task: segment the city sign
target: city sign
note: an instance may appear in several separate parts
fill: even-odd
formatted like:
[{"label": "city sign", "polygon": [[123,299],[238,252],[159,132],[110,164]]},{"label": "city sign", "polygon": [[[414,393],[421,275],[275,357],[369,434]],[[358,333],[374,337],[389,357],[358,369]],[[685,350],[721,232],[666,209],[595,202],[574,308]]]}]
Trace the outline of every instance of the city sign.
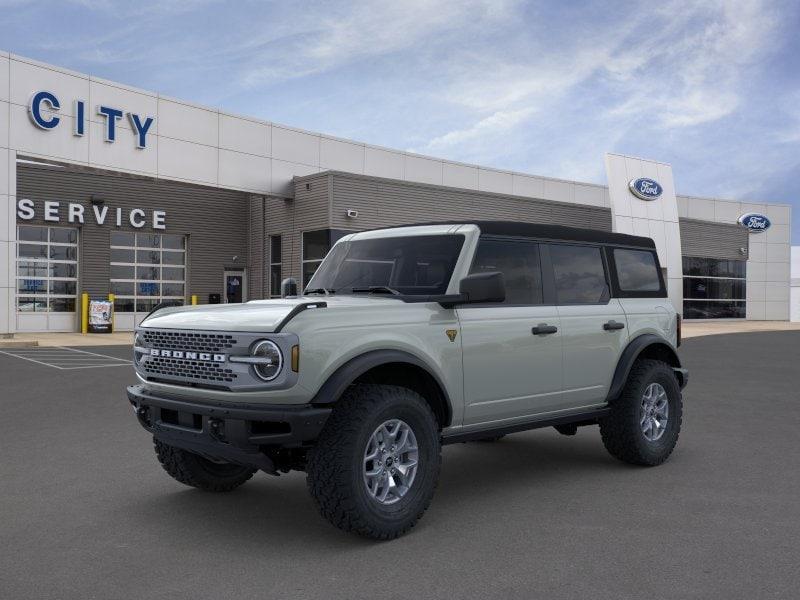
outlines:
[{"label": "city sign", "polygon": [[[104,141],[111,143],[115,142],[117,135],[117,124],[126,114],[130,123],[135,138],[136,148],[145,149],[147,144],[147,136],[155,120],[153,117],[139,115],[131,112],[126,112],[120,109],[103,105],[98,105],[95,112],[103,119]],[[31,97],[28,109],[29,115],[34,125],[43,130],[51,130],[59,125],[61,118],[58,114],[62,106],[60,100],[54,93],[47,91],[37,91]],[[84,100],[74,99],[73,135],[80,137],[84,135],[86,130],[86,104]]]}]

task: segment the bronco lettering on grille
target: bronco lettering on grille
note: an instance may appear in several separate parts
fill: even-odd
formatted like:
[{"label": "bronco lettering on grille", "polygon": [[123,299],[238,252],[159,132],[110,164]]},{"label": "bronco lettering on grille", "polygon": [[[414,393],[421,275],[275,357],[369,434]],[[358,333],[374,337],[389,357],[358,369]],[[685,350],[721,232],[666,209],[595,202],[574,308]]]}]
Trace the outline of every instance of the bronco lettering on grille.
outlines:
[{"label": "bronco lettering on grille", "polygon": [[197,360],[211,362],[226,362],[226,355],[187,351],[172,350],[150,349],[150,356],[190,360]]}]

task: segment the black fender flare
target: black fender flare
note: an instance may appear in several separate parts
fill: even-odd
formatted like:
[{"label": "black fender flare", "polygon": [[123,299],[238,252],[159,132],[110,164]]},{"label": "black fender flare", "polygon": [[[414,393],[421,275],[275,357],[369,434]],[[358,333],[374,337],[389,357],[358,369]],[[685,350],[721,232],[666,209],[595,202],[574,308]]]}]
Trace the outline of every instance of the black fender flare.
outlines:
[{"label": "black fender flare", "polygon": [[446,387],[440,378],[428,368],[425,362],[413,354],[400,350],[375,350],[366,352],[351,359],[339,367],[326,381],[319,389],[311,401],[311,405],[319,405],[323,406],[335,403],[349,386],[359,377],[371,369],[382,365],[396,363],[405,363],[422,369],[438,387],[444,401],[445,421],[441,426],[447,426],[452,420],[452,404]]},{"label": "black fender flare", "polygon": [[611,402],[620,395],[633,365],[642,353],[647,349],[655,346],[659,347],[660,352],[664,353],[669,359],[670,366],[676,371],[681,387],[685,385],[686,372],[682,367],[676,349],[665,339],[654,334],[643,334],[632,339],[623,351],[617,364],[606,401]]}]

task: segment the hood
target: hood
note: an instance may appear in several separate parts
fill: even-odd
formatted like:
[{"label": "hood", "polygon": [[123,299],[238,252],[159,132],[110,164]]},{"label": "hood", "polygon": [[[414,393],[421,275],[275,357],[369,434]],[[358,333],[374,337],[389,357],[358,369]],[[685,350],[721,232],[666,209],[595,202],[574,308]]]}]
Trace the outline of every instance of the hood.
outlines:
[{"label": "hood", "polygon": [[142,322],[141,327],[150,328],[203,330],[208,331],[242,331],[270,333],[299,305],[314,302],[326,302],[329,307],[343,308],[348,307],[363,308],[369,306],[396,304],[403,302],[392,297],[374,296],[307,296],[303,297],[253,301],[241,304],[224,304],[191,306],[164,308]]}]

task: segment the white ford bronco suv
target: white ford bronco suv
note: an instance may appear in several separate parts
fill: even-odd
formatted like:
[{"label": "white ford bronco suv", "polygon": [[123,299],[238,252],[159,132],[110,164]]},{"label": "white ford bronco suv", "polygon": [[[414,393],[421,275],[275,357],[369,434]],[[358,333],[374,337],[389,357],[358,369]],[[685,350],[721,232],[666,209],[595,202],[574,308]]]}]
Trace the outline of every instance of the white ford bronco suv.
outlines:
[{"label": "white ford bronco suv", "polygon": [[680,320],[669,300],[653,240],[641,237],[558,226],[502,222],[468,222],[400,227],[349,234],[335,244],[300,296],[286,280],[287,297],[239,304],[162,308],[148,315],[135,332],[134,362],[139,383],[126,391],[140,423],[154,438],[156,455],[166,471],[179,482],[208,491],[231,491],[260,470],[273,475],[298,469],[307,473],[308,487],[323,516],[339,528],[377,539],[395,538],[412,528],[430,503],[439,476],[441,444],[497,439],[508,433],[548,426],[570,436],[581,426],[598,425],[604,445],[613,456],[628,463],[651,466],[665,462],[676,444],[682,420],[682,390],[689,378],[675,351],[680,342]]}]

